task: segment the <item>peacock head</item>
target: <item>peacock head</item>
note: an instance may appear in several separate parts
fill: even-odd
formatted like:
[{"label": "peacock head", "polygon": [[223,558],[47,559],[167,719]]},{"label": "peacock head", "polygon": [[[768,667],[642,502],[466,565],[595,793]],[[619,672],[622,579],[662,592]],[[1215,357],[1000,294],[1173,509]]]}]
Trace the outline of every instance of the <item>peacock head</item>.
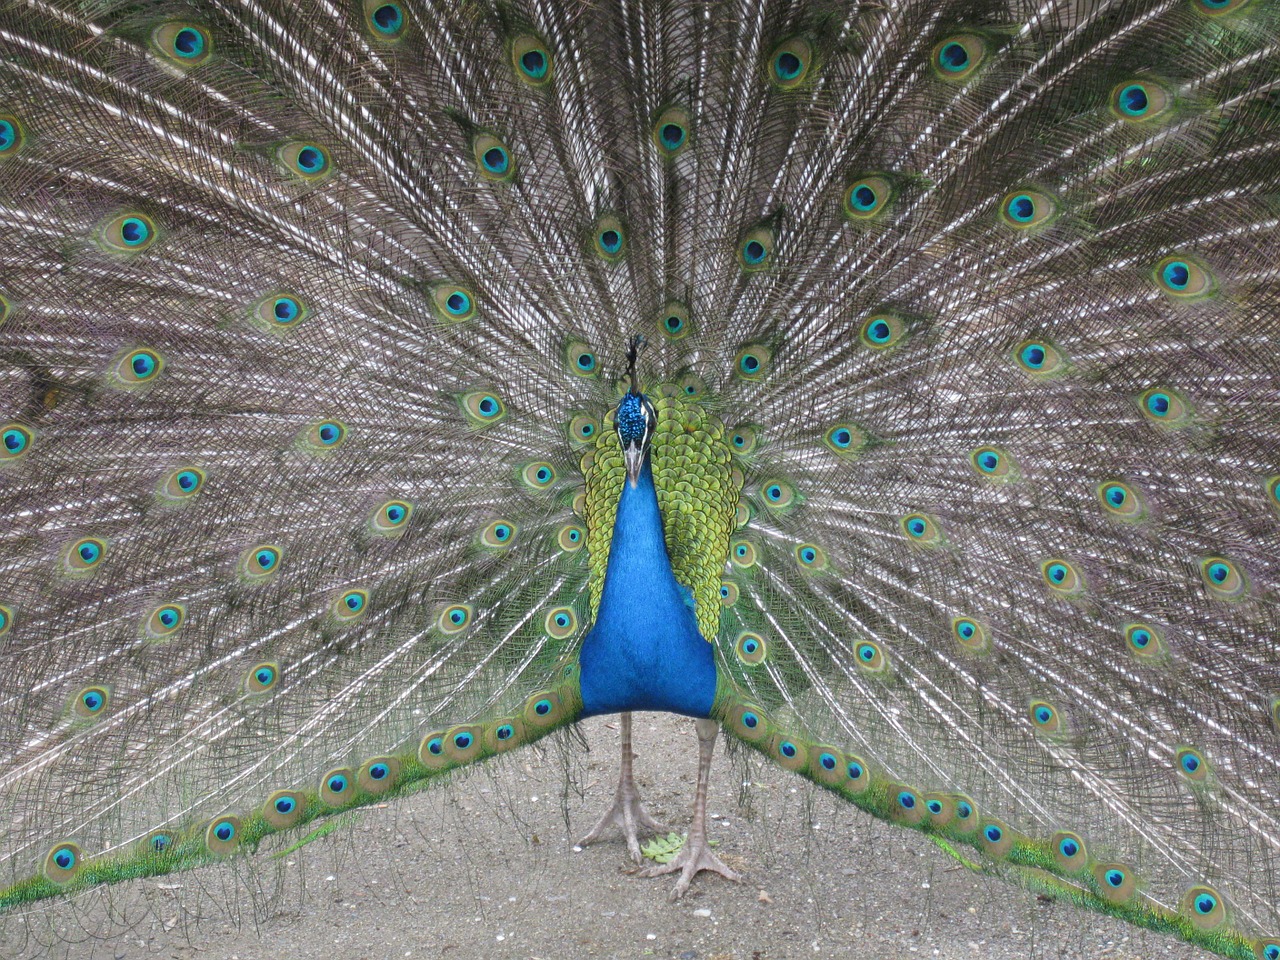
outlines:
[{"label": "peacock head", "polygon": [[644,343],[643,338],[637,336],[632,341],[628,355],[630,386],[619,402],[615,414],[615,425],[623,452],[628,481],[634,489],[641,472],[657,422],[656,411],[646,396],[639,391],[636,370],[636,362],[639,351]]}]

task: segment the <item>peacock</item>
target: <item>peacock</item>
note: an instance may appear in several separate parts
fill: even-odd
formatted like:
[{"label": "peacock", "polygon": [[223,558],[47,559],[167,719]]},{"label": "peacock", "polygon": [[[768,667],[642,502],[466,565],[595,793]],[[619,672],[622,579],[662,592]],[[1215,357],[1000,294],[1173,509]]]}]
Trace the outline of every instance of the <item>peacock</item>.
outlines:
[{"label": "peacock", "polygon": [[0,906],[11,918],[113,883],[243,857],[273,835],[314,836],[347,812],[451,781],[451,772],[572,730],[582,717],[622,714],[617,797],[582,842],[621,836],[633,861],[657,823],[632,774],[631,712],[663,711],[692,718],[695,737],[668,745],[672,759],[699,751],[692,824],[678,857],[637,873],[677,875],[673,895],[740,877],[711,847],[705,822],[710,763],[720,733],[867,814],[924,834],[960,865],[1240,960],[1280,960],[1280,8],[1255,0],[3,0],[0,25]]}]

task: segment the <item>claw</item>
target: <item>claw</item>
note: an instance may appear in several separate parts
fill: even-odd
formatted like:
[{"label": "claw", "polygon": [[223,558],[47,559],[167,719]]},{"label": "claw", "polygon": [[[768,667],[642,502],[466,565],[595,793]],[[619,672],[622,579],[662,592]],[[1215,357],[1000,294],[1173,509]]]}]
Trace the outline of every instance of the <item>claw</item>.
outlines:
[{"label": "claw", "polygon": [[716,873],[733,882],[743,882],[743,877],[731,869],[714,853],[704,836],[690,837],[678,855],[669,862],[631,871],[638,877],[651,878],[679,871],[680,876],[670,896],[671,901],[679,901],[688,890],[694,877],[700,872],[706,871]]},{"label": "claw", "polygon": [[622,760],[620,777],[613,804],[582,839],[578,841],[578,846],[586,846],[597,841],[608,831],[616,827],[622,834],[626,842],[631,859],[638,864],[644,862],[639,842],[639,835],[655,835],[670,832],[670,828],[655,819],[645,810],[632,776],[631,717],[630,713],[622,713],[621,718]]}]

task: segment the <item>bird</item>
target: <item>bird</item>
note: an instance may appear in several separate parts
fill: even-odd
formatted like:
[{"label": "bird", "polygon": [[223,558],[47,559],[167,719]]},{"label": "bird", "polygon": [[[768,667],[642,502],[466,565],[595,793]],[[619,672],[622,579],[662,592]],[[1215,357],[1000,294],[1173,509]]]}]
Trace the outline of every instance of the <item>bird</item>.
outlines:
[{"label": "bird", "polygon": [[632,861],[660,824],[645,808],[632,771],[631,712],[657,710],[692,718],[700,765],[688,839],[671,863],[638,867],[640,877],[678,874],[673,892],[742,877],[712,850],[705,823],[710,761],[722,735],[870,815],[924,835],[962,866],[1233,958],[1280,959],[1280,10],[1266,0],[624,0],[158,0],[8,0],[0,15],[0,818],[0,910],[11,917],[86,890],[243,857],[274,833],[313,836],[351,810],[450,782],[450,772],[571,731],[582,717],[621,714],[617,797],[582,842],[622,835]]}]

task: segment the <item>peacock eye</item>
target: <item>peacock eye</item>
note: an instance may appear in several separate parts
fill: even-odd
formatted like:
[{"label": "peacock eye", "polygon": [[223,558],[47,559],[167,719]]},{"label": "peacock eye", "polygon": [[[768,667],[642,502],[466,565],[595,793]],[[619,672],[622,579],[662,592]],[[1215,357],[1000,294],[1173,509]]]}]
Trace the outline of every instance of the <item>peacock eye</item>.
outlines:
[{"label": "peacock eye", "polygon": [[205,62],[210,56],[212,49],[212,38],[204,27],[190,23],[170,22],[162,24],[152,32],[151,41],[154,49],[162,56],[173,63],[184,68],[193,67]]},{"label": "peacock eye", "polygon": [[511,51],[513,64],[516,76],[530,86],[539,87],[546,85],[552,77],[553,65],[552,55],[547,47],[537,36],[525,35],[516,38],[512,43]]},{"label": "peacock eye", "polygon": [[400,38],[406,26],[406,19],[404,11],[400,4],[383,0],[364,0],[364,15],[373,35],[382,41],[392,41]]}]

